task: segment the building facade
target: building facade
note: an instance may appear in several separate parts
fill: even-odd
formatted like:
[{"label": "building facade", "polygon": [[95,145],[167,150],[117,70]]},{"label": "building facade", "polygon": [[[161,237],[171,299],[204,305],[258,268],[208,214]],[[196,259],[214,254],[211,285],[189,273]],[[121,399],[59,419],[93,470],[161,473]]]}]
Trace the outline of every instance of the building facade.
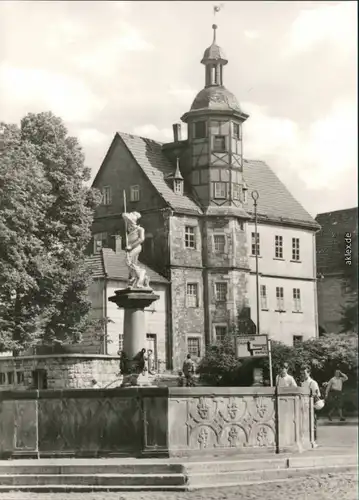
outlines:
[{"label": "building facade", "polygon": [[[142,256],[145,263],[169,281],[168,368],[179,368],[187,351],[197,358],[203,356],[206,345],[221,339],[241,314],[247,314],[256,322],[255,274],[253,253],[258,245],[260,282],[262,298],[260,315],[263,333],[289,344],[317,335],[315,231],[320,227],[293,197],[272,171],[264,162],[243,159],[243,131],[248,115],[243,112],[236,97],[224,87],[224,68],[228,62],[222,50],[216,43],[216,28],[214,24],[214,40],[202,58],[205,85],[195,98],[190,109],[180,118],[187,124],[188,138],[183,140],[179,123],[173,126],[174,141],[166,144],[124,133],[116,134],[92,185],[103,192],[102,204],[97,209],[93,226],[93,240],[90,250],[95,253],[102,247],[115,247],[115,235],[124,231],[121,215],[124,210],[123,191],[126,192],[127,210],[141,212],[141,222],[147,233]],[[258,190],[258,236],[254,235],[253,220],[254,212],[251,194],[253,190]]]},{"label": "building facade", "polygon": [[316,235],[318,277],[318,305],[320,333],[339,333],[347,329],[342,321],[345,307],[353,307],[353,316],[358,316],[355,312],[355,302],[357,305],[357,278],[358,234],[358,208],[353,208],[320,214],[315,218],[322,228]]}]

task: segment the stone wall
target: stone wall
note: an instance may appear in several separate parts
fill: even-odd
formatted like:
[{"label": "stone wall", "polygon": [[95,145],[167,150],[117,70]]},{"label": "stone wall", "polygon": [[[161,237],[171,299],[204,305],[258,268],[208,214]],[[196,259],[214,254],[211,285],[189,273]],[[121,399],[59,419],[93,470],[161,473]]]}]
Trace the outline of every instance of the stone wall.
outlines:
[{"label": "stone wall", "polygon": [[34,391],[3,391],[0,403],[0,458],[24,457],[99,456],[182,456],[231,455],[249,453],[263,453],[300,452],[311,448],[313,443],[313,421],[312,400],[302,389],[246,388],[215,388],[211,387],[177,388],[147,387],[148,388],[85,389]]},{"label": "stone wall", "polygon": [[341,326],[342,308],[349,304],[352,297],[352,293],[348,285],[346,277],[341,273],[334,273],[331,275],[325,275],[323,279],[318,279],[318,306],[319,326],[327,333],[340,333],[342,329]]},{"label": "stone wall", "polygon": [[45,373],[46,384],[48,389],[87,388],[93,387],[93,380],[96,380],[97,386],[104,387],[109,384],[113,384],[115,380],[119,379],[119,357],[115,356],[75,354],[55,354],[53,355],[41,355],[17,357],[4,357],[0,358],[0,391],[15,390],[21,390],[33,388],[35,383],[34,372],[41,371],[41,377]]}]

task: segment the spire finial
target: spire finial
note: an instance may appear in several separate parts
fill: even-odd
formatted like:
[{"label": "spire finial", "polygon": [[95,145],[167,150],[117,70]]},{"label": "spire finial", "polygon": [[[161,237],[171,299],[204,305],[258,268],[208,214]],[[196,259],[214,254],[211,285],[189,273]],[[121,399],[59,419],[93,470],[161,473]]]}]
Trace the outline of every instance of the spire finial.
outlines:
[{"label": "spire finial", "polygon": [[216,31],[218,27],[216,24],[214,24],[212,25],[213,33],[213,44],[216,43]]}]

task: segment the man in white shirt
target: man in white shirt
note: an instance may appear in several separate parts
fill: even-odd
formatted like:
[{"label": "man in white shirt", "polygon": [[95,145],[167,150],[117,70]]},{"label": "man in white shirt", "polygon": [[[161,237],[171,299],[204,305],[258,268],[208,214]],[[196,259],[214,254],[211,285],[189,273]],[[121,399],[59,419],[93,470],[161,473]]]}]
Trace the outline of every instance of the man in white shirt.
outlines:
[{"label": "man in white shirt", "polygon": [[297,385],[293,377],[294,376],[292,376],[288,374],[288,370],[289,366],[288,363],[283,363],[279,373],[276,378],[276,386],[279,387],[297,387]]},{"label": "man in white shirt", "polygon": [[336,370],[334,375],[327,384],[325,397],[328,401],[331,408],[328,414],[329,421],[332,421],[332,416],[335,410],[338,410],[340,421],[345,421],[345,418],[343,417],[342,404],[342,397],[343,383],[347,381],[348,377],[339,370]]},{"label": "man in white shirt", "polygon": [[[301,371],[301,387],[308,391],[313,398],[314,404],[319,398],[320,400],[321,395],[318,383],[313,379],[311,377],[311,372],[309,367],[304,367]],[[317,447],[316,443],[317,437],[317,414],[314,409],[314,446]]]}]

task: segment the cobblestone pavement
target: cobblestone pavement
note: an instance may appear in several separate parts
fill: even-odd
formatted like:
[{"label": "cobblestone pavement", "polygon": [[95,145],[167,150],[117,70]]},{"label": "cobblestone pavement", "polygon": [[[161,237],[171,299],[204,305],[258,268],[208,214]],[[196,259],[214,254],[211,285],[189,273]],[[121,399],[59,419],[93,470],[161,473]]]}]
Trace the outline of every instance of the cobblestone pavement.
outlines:
[{"label": "cobblestone pavement", "polygon": [[357,474],[351,473],[341,473],[339,474],[330,474],[314,477],[309,477],[283,482],[226,488],[211,489],[188,492],[148,492],[108,493],[104,492],[94,493],[30,493],[18,492],[0,493],[0,500],[238,500],[256,500],[260,499],[275,500],[358,500],[358,487]]}]

